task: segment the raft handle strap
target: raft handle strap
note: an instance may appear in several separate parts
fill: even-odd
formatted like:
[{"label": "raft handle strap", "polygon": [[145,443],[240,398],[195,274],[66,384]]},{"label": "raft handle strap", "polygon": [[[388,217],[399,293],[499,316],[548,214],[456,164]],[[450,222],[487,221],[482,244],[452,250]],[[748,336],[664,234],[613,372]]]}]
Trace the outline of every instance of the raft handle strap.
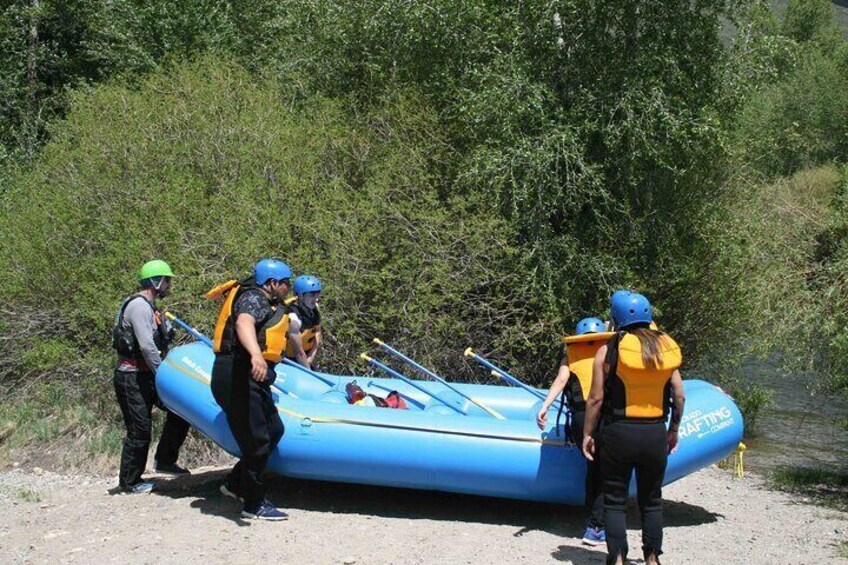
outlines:
[{"label": "raft handle strap", "polygon": [[738,478],[744,478],[744,451],[748,448],[744,443],[740,442],[737,447],[735,452],[734,461],[734,467],[735,473]]}]

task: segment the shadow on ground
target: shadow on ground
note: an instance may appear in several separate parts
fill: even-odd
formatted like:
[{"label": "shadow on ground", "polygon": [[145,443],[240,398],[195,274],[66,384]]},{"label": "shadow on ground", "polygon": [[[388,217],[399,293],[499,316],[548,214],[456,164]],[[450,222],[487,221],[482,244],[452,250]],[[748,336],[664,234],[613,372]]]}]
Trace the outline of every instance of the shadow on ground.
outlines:
[{"label": "shadow on ground", "polygon": [[565,545],[561,545],[555,551],[551,552],[551,556],[554,560],[562,562],[571,563],[574,565],[587,565],[604,564],[606,560],[605,548],[595,549],[594,550],[583,547],[579,547]]},{"label": "shadow on ground", "polygon": [[[356,514],[392,518],[442,520],[514,526],[516,538],[533,531],[543,531],[554,535],[572,538],[582,536],[584,525],[583,508],[427,491],[270,477],[267,481],[269,498],[282,508],[341,514]],[[243,525],[248,523],[239,517],[240,504],[220,494],[219,490],[228,469],[217,469],[198,472],[188,477],[158,480],[154,494],[175,498],[195,498],[191,505],[202,513],[222,517]],[[665,527],[695,526],[716,521],[724,516],[709,511],[702,507],[678,501],[665,501]],[[580,562],[579,548],[562,547],[556,551],[565,560]],[[632,503],[628,509],[628,529],[638,529],[640,525],[638,511]],[[595,552],[585,550],[588,564],[597,562]]]}]

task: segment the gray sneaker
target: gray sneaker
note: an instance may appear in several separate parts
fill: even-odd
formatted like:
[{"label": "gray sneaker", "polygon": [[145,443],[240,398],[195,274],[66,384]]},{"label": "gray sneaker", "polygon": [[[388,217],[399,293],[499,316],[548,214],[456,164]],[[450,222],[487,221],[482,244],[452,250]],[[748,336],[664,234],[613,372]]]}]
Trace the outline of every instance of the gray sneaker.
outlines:
[{"label": "gray sneaker", "polygon": [[123,489],[125,492],[131,494],[147,494],[151,492],[154,488],[154,484],[149,482],[141,482],[136,484],[131,487]]},{"label": "gray sneaker", "polygon": [[281,511],[266,498],[261,501],[255,507],[251,508],[244,507],[240,515],[245,518],[251,519],[271,521],[282,521],[288,519],[288,514]]}]

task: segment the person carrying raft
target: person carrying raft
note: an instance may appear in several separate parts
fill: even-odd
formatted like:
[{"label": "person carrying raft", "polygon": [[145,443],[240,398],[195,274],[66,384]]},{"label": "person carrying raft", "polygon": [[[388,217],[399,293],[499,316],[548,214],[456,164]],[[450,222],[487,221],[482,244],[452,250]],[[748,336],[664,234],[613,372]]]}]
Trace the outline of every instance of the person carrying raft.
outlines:
[{"label": "person carrying raft", "polygon": [[[637,500],[642,520],[642,549],[646,565],[658,565],[663,542],[662,486],[669,453],[674,452],[678,443],[678,431],[685,404],[685,397],[679,367],[682,361],[681,351],[677,343],[667,334],[651,328],[653,320],[651,305],[646,297],[636,293],[616,293],[611,300],[611,319],[617,331],[608,343],[599,348],[594,358],[592,383],[586,406],[583,446],[584,455],[591,460],[599,456],[603,463],[603,486],[608,564],[624,564],[628,552],[625,511],[631,476],[636,470]],[[668,430],[665,425],[670,412],[671,416]],[[596,427],[600,417],[603,422],[602,428]]]},{"label": "person carrying raft", "polygon": [[164,408],[158,398],[155,386],[155,373],[167,353],[173,335],[168,323],[158,308],[156,300],[167,296],[170,290],[173,273],[169,265],[163,260],[151,260],[143,265],[138,275],[140,289],[137,293],[125,298],[116,317],[112,333],[112,345],[118,355],[118,362],[112,380],[126,428],[126,436],[123,442],[119,474],[119,488],[125,492],[139,494],[152,492],[154,484],[141,478],[146,466],[152,431],[152,409],[154,405],[166,411],[167,415],[155,456],[155,470],[160,473],[175,475],[189,474],[188,470],[177,464],[178,453],[189,431],[189,424],[176,414]]},{"label": "person carrying raft", "polygon": [[225,298],[217,320],[214,336],[215,359],[213,364],[211,388],[214,397],[225,413],[229,426],[241,452],[241,457],[220,488],[223,495],[243,500],[242,517],[274,521],[285,520],[288,516],[267,499],[261,476],[269,457],[284,434],[284,427],[273,401],[270,387],[276,378],[275,365],[281,361],[286,348],[288,317],[282,302],[289,290],[292,273],[287,264],[275,259],[264,259],[256,263],[253,276],[243,281],[229,281],[207,293],[207,298]]},{"label": "person carrying raft", "polygon": [[317,277],[310,275],[300,275],[294,281],[293,289],[295,297],[286,300],[286,311],[289,317],[289,324],[286,354],[287,358],[307,368],[312,368],[321,340],[321,315],[317,303],[323,288],[322,284]]},{"label": "person carrying raft", "polygon": [[[566,355],[561,361],[558,373],[537,415],[537,424],[543,431],[547,426],[548,410],[558,396],[562,396],[560,402],[565,402],[568,408],[571,424],[571,433],[575,443],[582,448],[586,399],[592,383],[592,369],[595,353],[613,334],[607,333],[606,324],[597,318],[590,317],[580,320],[576,327],[576,335],[562,339],[566,346]],[[585,506],[587,514],[586,528],[582,540],[584,544],[592,546],[603,545],[606,541],[602,491],[601,464],[598,456],[593,460],[587,459],[587,467],[585,481]]]}]

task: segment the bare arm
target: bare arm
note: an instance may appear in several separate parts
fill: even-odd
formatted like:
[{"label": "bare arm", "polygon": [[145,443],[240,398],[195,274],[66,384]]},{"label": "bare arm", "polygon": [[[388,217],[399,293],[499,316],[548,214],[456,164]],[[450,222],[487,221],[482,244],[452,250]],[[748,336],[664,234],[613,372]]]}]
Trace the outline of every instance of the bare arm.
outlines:
[{"label": "bare arm", "polygon": [[315,334],[315,343],[313,348],[308,356],[307,360],[310,368],[314,362],[319,346],[321,342],[321,332],[319,329]]},{"label": "bare arm", "polygon": [[537,415],[536,421],[540,429],[545,429],[547,422],[547,413],[549,408],[564,389],[570,376],[570,370],[565,356],[561,361],[556,378],[552,384],[548,393]]},{"label": "bare arm", "polygon": [[604,364],[608,347],[604,345],[597,350],[593,364],[593,376],[592,383],[589,395],[586,401],[586,414],[584,422],[584,437],[583,448],[584,454],[589,460],[593,460],[595,445],[593,435],[596,427],[604,397],[604,383],[609,369]]},{"label": "bare arm", "polygon": [[291,318],[288,330],[288,340],[292,343],[295,353],[295,357],[297,362],[304,367],[309,368],[310,364],[302,345],[301,324],[297,318]]},{"label": "bare arm", "polygon": [[684,411],[685,403],[685,394],[681,375],[679,370],[675,370],[672,374],[670,381],[674,401],[671,411],[671,419],[667,436],[669,453],[673,453],[676,450],[678,442],[678,432]]},{"label": "bare arm", "polygon": [[240,343],[250,355],[252,368],[251,373],[254,380],[261,383],[267,379],[267,363],[263,357],[259,344],[255,328],[256,319],[251,315],[244,313],[240,313],[236,320],[236,332]]},{"label": "bare arm", "polygon": [[671,413],[671,420],[669,429],[676,432],[679,428],[684,411],[685,403],[685,394],[681,375],[679,370],[675,370],[671,377],[670,382],[672,389],[672,395],[674,402]]}]

